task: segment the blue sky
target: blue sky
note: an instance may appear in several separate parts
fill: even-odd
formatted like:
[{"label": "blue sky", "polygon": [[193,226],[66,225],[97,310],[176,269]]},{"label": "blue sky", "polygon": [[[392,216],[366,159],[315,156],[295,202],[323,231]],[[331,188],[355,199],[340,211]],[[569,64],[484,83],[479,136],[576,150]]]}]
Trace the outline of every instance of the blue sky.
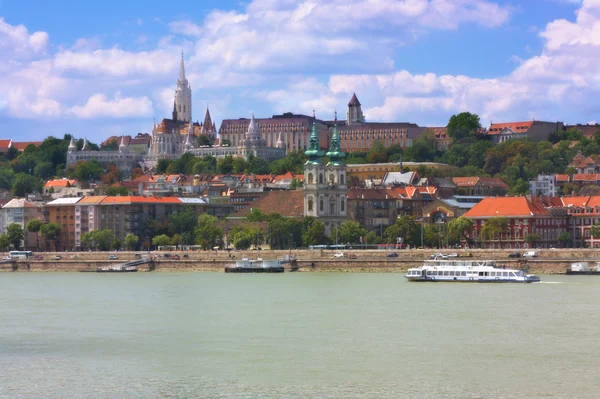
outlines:
[{"label": "blue sky", "polygon": [[368,121],[411,121],[423,126],[445,125],[451,115],[464,110],[480,114],[482,122],[536,119],[582,123],[598,121],[600,70],[596,67],[600,48],[600,0],[532,0],[524,2],[485,0],[327,0],[179,1],[175,3],[130,0],[93,2],[0,0],[0,136],[17,140],[33,140],[70,133],[99,142],[107,136],[150,131],[153,121],[170,115],[181,49],[185,52],[186,69],[193,91],[194,119],[202,119],[207,103],[218,126],[223,118],[248,117],[252,111],[261,118],[285,111],[309,114],[314,107],[319,117],[331,118],[335,109],[343,114],[352,92],[356,91]]}]

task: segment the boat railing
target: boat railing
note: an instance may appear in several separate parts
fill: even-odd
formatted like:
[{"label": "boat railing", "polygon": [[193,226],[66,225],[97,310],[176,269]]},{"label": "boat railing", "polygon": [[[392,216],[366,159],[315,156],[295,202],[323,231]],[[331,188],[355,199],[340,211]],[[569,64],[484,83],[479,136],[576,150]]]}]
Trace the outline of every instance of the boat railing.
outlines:
[{"label": "boat railing", "polygon": [[424,264],[425,266],[436,267],[483,267],[481,266],[495,267],[496,266],[495,262],[487,260],[478,261],[474,260],[463,261],[463,260],[458,261],[452,260],[426,260]]}]

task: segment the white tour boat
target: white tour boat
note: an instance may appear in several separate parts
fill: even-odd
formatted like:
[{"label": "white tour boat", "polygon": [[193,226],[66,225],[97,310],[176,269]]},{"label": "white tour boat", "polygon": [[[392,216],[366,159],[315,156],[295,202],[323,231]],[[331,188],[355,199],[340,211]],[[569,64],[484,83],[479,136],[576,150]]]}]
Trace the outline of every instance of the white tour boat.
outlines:
[{"label": "white tour boat", "polygon": [[261,258],[254,260],[250,260],[246,258],[243,259],[235,262],[235,265],[229,265],[225,267],[225,273],[280,273],[284,272],[284,268],[280,260],[264,260]]},{"label": "white tour boat", "polygon": [[493,261],[462,260],[426,260],[423,266],[409,269],[405,276],[409,281],[454,282],[474,282],[497,283],[525,283],[540,282],[539,276],[527,274],[522,270],[512,269],[497,267]]}]

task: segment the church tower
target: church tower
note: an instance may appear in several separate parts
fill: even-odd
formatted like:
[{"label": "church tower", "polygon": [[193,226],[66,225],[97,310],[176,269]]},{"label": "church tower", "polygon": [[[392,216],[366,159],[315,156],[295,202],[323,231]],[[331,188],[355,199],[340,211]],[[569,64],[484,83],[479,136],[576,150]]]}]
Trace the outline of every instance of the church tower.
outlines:
[{"label": "church tower", "polygon": [[192,94],[191,87],[185,76],[185,71],[183,54],[183,50],[182,52],[180,66],[180,73],[174,98],[174,103],[173,118],[179,121],[187,122],[191,122],[192,118]]},{"label": "church tower", "polygon": [[324,209],[324,203],[320,203],[320,193],[326,188],[325,183],[325,171],[321,160],[325,153],[320,149],[319,138],[317,134],[316,125],[315,121],[313,120],[311,135],[309,141],[309,147],[305,152],[307,160],[304,166],[304,215],[318,218]]},{"label": "church tower", "polygon": [[360,123],[364,123],[365,121],[360,102],[357,98],[355,93],[353,93],[353,96],[348,104],[348,108],[346,118],[346,124],[349,125]]}]

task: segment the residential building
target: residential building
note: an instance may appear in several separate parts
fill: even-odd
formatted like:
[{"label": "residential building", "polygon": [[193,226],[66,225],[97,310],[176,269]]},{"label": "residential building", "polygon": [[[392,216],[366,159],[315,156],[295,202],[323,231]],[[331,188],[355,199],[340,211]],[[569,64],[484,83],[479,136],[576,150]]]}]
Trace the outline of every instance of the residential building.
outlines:
[{"label": "residential building", "polygon": [[278,190],[276,191],[264,192],[260,197],[255,199],[250,205],[236,211],[226,219],[231,220],[244,218],[248,216],[253,209],[259,209],[265,214],[276,213],[286,218],[301,219],[304,217],[304,190]]},{"label": "residential building", "polygon": [[385,229],[395,223],[398,215],[397,202],[399,195],[392,189],[381,188],[379,189],[349,189],[347,193],[348,219],[357,221],[369,231],[373,231],[380,236],[384,235]]},{"label": "residential building", "polygon": [[489,129],[484,134],[496,144],[515,139],[521,139],[528,138],[534,141],[538,141],[547,140],[552,133],[557,133],[563,130],[564,126],[563,122],[546,122],[533,120],[531,121],[500,123],[491,123]]},{"label": "residential building", "polygon": [[[524,197],[496,197],[494,198],[485,198],[464,214],[464,216],[473,220],[474,224],[468,236],[473,243],[484,248],[525,248],[559,246],[559,235],[566,231],[568,226],[567,216],[559,212],[549,212],[541,201]],[[500,217],[506,218],[508,223],[505,231],[490,239],[483,239],[481,235],[482,230],[487,220]]]},{"label": "residential building", "polygon": [[583,136],[589,139],[592,139],[596,134],[600,133],[600,124],[596,123],[592,124],[585,124],[565,125],[564,127],[564,131],[569,130],[574,128],[581,132]]},{"label": "residential building", "polygon": [[423,223],[428,224],[444,224],[455,218],[462,216],[468,211],[486,197],[478,196],[460,196],[456,195],[451,198],[438,198],[424,205],[422,211]]},{"label": "residential building", "polygon": [[46,250],[55,250],[60,251],[76,249],[75,240],[75,204],[80,201],[83,197],[65,197],[56,199],[45,204],[43,209],[44,219],[46,223],[57,223],[60,227],[60,233],[54,242],[50,241],[45,243]]},{"label": "residential building", "polygon": [[572,161],[568,166],[576,169],[578,174],[592,174],[596,173],[600,171],[600,159],[598,159],[598,156],[584,156],[580,149],[574,157]]},{"label": "residential building", "polygon": [[453,177],[452,182],[456,185],[458,194],[465,195],[501,196],[506,195],[510,189],[508,185],[498,178],[493,178],[474,176],[469,177]]},{"label": "residential building", "polygon": [[438,197],[443,198],[450,198],[456,195],[457,188],[451,178],[439,178],[438,177],[429,179],[431,180],[430,184],[436,187],[438,193]]},{"label": "residential building", "polygon": [[37,202],[30,201],[23,198],[14,198],[4,204],[0,210],[0,234],[6,234],[8,225],[17,224],[23,229],[25,235],[21,245],[21,247],[31,250],[37,249],[37,237],[36,233],[28,232],[26,228],[27,224],[30,220],[38,219],[43,220],[42,208],[42,204]]},{"label": "residential building", "polygon": [[451,137],[447,133],[447,127],[427,127],[424,129],[431,131],[435,135],[436,143],[436,149],[439,151],[445,151],[449,149],[453,141]]},{"label": "residential building", "polygon": [[536,180],[529,181],[529,190],[532,196],[539,196],[554,197],[558,195],[558,188],[556,182],[556,175],[538,175]]},{"label": "residential building", "polygon": [[88,195],[92,193],[94,189],[83,189],[78,181],[73,179],[61,178],[63,179],[56,179],[50,180],[46,182],[43,188],[43,192],[45,196],[55,199],[65,197],[80,197],[84,195]]},{"label": "residential building", "polygon": [[600,248],[600,237],[593,237],[591,234],[591,227],[600,221],[600,196],[578,196],[576,197],[564,197],[560,198],[560,204],[567,209],[568,217],[568,227],[564,229],[570,233],[575,247]]},{"label": "residential building", "polygon": [[86,196],[76,203],[74,207],[75,211],[75,232],[74,247],[79,250],[83,247],[81,240],[82,235],[88,232],[96,230],[101,230],[101,212],[100,205],[107,196]]}]

